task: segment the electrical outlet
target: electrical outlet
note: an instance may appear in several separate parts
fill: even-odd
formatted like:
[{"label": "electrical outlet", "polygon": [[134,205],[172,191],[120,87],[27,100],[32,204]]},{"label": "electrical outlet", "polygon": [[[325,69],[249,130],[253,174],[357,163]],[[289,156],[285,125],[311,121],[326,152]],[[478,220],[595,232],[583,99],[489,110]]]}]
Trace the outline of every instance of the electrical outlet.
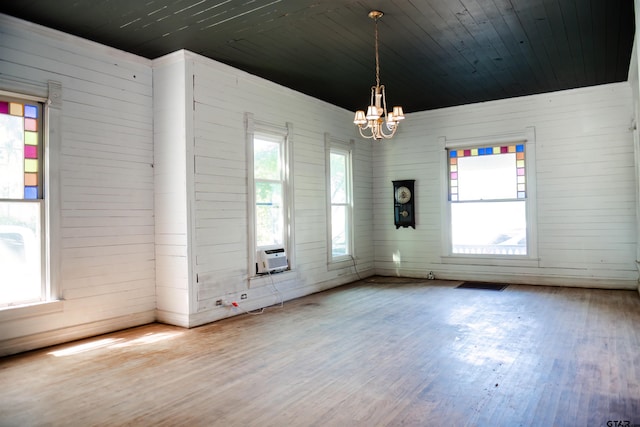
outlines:
[{"label": "electrical outlet", "polygon": [[246,293],[242,293],[244,294],[241,294],[240,298],[242,299],[240,300],[244,300],[248,298],[248,295]]},{"label": "electrical outlet", "polygon": [[216,299],[215,305],[217,306],[221,306],[223,305],[223,301],[222,299],[218,299],[217,301]]}]

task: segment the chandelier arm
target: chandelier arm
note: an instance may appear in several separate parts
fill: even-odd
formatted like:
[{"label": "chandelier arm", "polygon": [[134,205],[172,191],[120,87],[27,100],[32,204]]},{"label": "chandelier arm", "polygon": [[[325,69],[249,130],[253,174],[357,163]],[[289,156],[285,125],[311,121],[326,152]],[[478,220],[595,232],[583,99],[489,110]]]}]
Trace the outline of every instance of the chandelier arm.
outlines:
[{"label": "chandelier arm", "polygon": [[368,136],[363,133],[363,130],[368,128],[368,126],[363,128],[364,127],[358,126],[359,132],[362,137],[366,139],[372,139],[374,136],[373,131],[372,134]]},{"label": "chandelier arm", "polygon": [[382,98],[384,115],[386,121],[387,115],[386,95],[386,94],[384,85],[381,85]]},{"label": "chandelier arm", "polygon": [[[384,126],[380,126],[379,133],[383,138],[388,139],[392,138],[395,134],[397,130],[397,126],[396,125],[393,129],[389,129],[388,126],[386,126],[386,122]],[[391,132],[392,133],[386,134],[384,131],[384,127],[387,127]]]}]

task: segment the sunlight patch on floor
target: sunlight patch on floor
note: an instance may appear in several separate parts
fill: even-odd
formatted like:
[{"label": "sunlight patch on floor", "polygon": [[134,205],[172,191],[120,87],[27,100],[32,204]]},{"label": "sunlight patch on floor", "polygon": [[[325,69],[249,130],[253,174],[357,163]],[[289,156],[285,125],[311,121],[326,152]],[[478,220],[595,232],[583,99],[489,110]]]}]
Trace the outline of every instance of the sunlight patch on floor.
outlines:
[{"label": "sunlight patch on floor", "polygon": [[49,352],[48,354],[57,357],[71,356],[99,349],[115,349],[122,348],[145,345],[149,345],[176,337],[183,334],[183,332],[160,332],[158,333],[147,333],[142,336],[129,339],[123,338],[104,338],[69,346]]}]

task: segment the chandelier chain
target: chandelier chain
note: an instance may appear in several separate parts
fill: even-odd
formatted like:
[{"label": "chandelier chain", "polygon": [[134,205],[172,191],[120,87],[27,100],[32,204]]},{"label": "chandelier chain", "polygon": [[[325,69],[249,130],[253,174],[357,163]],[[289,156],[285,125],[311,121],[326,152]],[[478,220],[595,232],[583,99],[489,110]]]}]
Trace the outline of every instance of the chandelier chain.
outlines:
[{"label": "chandelier chain", "polygon": [[379,67],[379,52],[378,31],[378,18],[374,19],[375,26],[374,24],[375,32],[375,52],[376,72],[376,86],[380,86]]}]

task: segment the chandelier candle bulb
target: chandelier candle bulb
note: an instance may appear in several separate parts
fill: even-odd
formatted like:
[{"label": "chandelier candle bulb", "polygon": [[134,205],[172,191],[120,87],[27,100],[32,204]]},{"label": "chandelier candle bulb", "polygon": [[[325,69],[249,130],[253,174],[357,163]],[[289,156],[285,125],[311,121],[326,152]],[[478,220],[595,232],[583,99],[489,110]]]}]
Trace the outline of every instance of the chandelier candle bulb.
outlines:
[{"label": "chandelier candle bulb", "polygon": [[367,15],[374,20],[375,40],[376,85],[371,87],[371,103],[367,109],[366,116],[363,110],[356,111],[354,119],[354,124],[358,126],[359,132],[363,138],[379,140],[392,138],[396,132],[400,121],[404,119],[404,114],[401,106],[394,106],[392,112],[387,112],[385,86],[380,84],[379,69],[378,34],[377,21],[383,16],[383,12],[373,10]]}]

